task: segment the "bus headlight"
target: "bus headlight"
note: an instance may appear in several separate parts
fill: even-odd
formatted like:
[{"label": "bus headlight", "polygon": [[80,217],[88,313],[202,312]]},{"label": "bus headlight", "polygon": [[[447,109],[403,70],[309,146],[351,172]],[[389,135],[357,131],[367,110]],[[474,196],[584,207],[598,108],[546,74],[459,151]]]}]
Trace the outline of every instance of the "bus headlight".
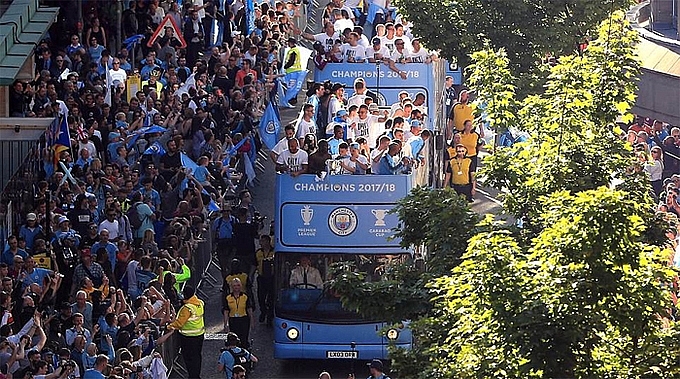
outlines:
[{"label": "bus headlight", "polygon": [[299,331],[295,328],[293,327],[287,330],[287,336],[290,340],[294,340],[293,341],[297,339],[299,335]]},{"label": "bus headlight", "polygon": [[399,331],[396,329],[392,328],[387,331],[386,336],[388,339],[393,341],[397,339],[399,335]]}]

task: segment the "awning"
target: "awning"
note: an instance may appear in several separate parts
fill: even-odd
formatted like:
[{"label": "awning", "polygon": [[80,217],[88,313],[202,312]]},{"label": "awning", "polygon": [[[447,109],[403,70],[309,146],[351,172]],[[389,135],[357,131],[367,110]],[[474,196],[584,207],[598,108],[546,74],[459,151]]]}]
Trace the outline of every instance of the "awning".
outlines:
[{"label": "awning", "polygon": [[647,40],[644,38],[640,38],[640,42],[637,47],[638,53],[642,61],[642,67],[646,69],[662,73],[673,76],[680,77],[680,54],[677,53],[663,46]]},{"label": "awning", "polygon": [[24,65],[28,63],[33,53],[34,49],[56,19],[60,8],[54,7],[39,7],[38,0],[14,0],[7,8],[0,18],[0,85],[10,85],[19,75]]}]

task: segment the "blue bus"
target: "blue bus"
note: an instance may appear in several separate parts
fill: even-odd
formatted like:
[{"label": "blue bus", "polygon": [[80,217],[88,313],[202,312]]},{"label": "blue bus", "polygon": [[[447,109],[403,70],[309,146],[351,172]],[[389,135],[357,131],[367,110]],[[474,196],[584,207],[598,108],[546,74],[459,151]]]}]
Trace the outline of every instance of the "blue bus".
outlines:
[{"label": "blue bus", "polygon": [[337,262],[353,262],[359,270],[370,273],[365,280],[379,281],[383,267],[391,263],[409,260],[411,253],[401,248],[398,239],[389,239],[398,223],[398,216],[388,213],[400,199],[406,196],[411,188],[412,178],[407,175],[384,176],[372,175],[329,175],[322,180],[315,175],[302,175],[296,178],[286,175],[278,175],[276,183],[275,250],[276,299],[274,325],[274,357],[278,359],[354,359],[367,360],[387,357],[387,348],[390,343],[406,348],[411,347],[411,332],[402,324],[393,327],[380,320],[366,319],[359,314],[343,307],[338,296],[323,286],[330,278],[330,265]]}]

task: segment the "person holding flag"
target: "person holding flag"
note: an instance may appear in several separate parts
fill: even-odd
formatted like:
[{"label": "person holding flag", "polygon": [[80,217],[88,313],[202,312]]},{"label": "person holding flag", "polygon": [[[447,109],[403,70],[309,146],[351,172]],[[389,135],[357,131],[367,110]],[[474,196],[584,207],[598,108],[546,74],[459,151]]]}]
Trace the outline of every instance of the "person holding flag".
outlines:
[{"label": "person holding flag", "polygon": [[298,46],[295,37],[289,37],[287,41],[287,47],[284,60],[284,64],[286,89],[285,94],[281,100],[279,106],[284,107],[293,108],[297,101],[296,97],[302,87],[307,74],[306,66],[308,60],[311,55],[311,51]]}]

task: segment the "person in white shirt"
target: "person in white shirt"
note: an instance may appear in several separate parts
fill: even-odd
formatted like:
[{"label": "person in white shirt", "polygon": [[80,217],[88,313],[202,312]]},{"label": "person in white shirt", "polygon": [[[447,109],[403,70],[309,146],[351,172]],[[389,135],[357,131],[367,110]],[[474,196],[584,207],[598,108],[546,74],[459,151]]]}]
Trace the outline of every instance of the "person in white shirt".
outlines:
[{"label": "person in white shirt", "polygon": [[384,60],[389,59],[390,55],[389,49],[382,45],[382,40],[378,37],[374,37],[372,40],[372,46],[367,48],[365,54],[368,59],[369,63],[374,63],[378,60]]},{"label": "person in white shirt", "polygon": [[428,64],[432,62],[432,60],[429,53],[426,49],[422,47],[418,38],[414,38],[412,42],[413,48],[408,55],[408,60],[412,63],[428,63]]},{"label": "person in white shirt", "polygon": [[353,31],[359,35],[359,39],[358,44],[366,49],[370,46],[370,43],[367,36],[365,35],[363,31],[363,27],[359,26],[355,26]]},{"label": "person in white shirt", "polygon": [[382,37],[381,38],[382,45],[384,45],[390,52],[390,54],[392,54],[396,48],[395,46],[395,42],[397,38],[395,34],[395,29],[393,24],[388,22],[385,26],[386,30],[386,35]]},{"label": "person in white shirt", "polygon": [[405,47],[405,42],[400,38],[395,39],[395,50],[392,52],[391,59],[393,61],[400,64],[409,63],[408,57],[411,53]]},{"label": "person in white shirt", "polygon": [[326,22],[324,25],[324,32],[316,34],[312,34],[304,32],[300,32],[301,37],[311,41],[317,41],[321,43],[324,47],[324,52],[330,52],[336,40],[340,39],[340,33],[335,31],[334,26],[332,22]]},{"label": "person in white shirt", "polygon": [[362,63],[365,59],[365,50],[362,46],[358,45],[359,36],[356,32],[351,32],[348,38],[347,43],[342,45],[343,61],[350,63]]},{"label": "person in white shirt", "polygon": [[353,130],[355,139],[359,137],[363,137],[367,139],[371,147],[375,147],[375,142],[378,137],[385,130],[381,130],[381,127],[385,121],[385,117],[388,111],[384,111],[383,117],[375,115],[369,114],[369,107],[365,104],[360,104],[358,112],[358,117],[350,121],[350,126]]},{"label": "person in white shirt", "polygon": [[288,139],[288,149],[283,151],[278,157],[276,164],[276,171],[282,173],[287,173],[294,177],[298,176],[307,172],[308,166],[308,154],[303,150],[299,149],[298,140],[294,138]]},{"label": "person in white shirt", "polygon": [[405,44],[406,49],[410,51],[411,49],[412,51],[412,42],[410,38],[404,34],[404,27],[401,23],[396,23],[395,26],[395,36],[403,40]]},{"label": "person in white shirt", "polygon": [[109,70],[110,78],[111,76],[111,81],[113,82],[117,80],[122,83],[126,83],[125,82],[127,78],[127,74],[124,70],[120,68],[120,59],[118,58],[113,58],[112,63],[113,68]]},{"label": "person in white shirt", "polygon": [[98,234],[103,230],[107,230],[109,233],[109,240],[116,241],[120,237],[119,232],[119,223],[116,218],[117,214],[114,209],[106,209],[106,219],[101,222],[98,227]]},{"label": "person in white shirt", "polygon": [[360,145],[356,142],[349,144],[350,155],[340,160],[340,164],[342,168],[344,173],[356,175],[361,175],[366,174],[369,167],[369,163],[367,158],[359,154]]},{"label": "person in white shirt", "polygon": [[305,289],[323,289],[323,281],[321,276],[319,270],[311,266],[311,261],[309,256],[303,256],[300,259],[300,263],[291,272],[289,283],[290,287],[299,287]]},{"label": "person in white shirt", "polygon": [[284,138],[278,141],[276,145],[272,149],[270,152],[270,156],[274,163],[276,163],[280,154],[288,148],[288,140],[294,138],[295,134],[295,125],[287,124],[284,129]]},{"label": "person in white shirt", "polygon": [[296,139],[297,137],[301,146],[307,134],[312,134],[316,135],[316,126],[312,118],[314,110],[314,106],[311,104],[305,104],[303,107],[303,114],[299,121],[297,125],[296,132]]},{"label": "person in white shirt", "polygon": [[334,27],[335,31],[341,33],[346,29],[354,30],[353,29],[355,25],[350,18],[349,13],[344,9],[336,9],[333,11]]}]

